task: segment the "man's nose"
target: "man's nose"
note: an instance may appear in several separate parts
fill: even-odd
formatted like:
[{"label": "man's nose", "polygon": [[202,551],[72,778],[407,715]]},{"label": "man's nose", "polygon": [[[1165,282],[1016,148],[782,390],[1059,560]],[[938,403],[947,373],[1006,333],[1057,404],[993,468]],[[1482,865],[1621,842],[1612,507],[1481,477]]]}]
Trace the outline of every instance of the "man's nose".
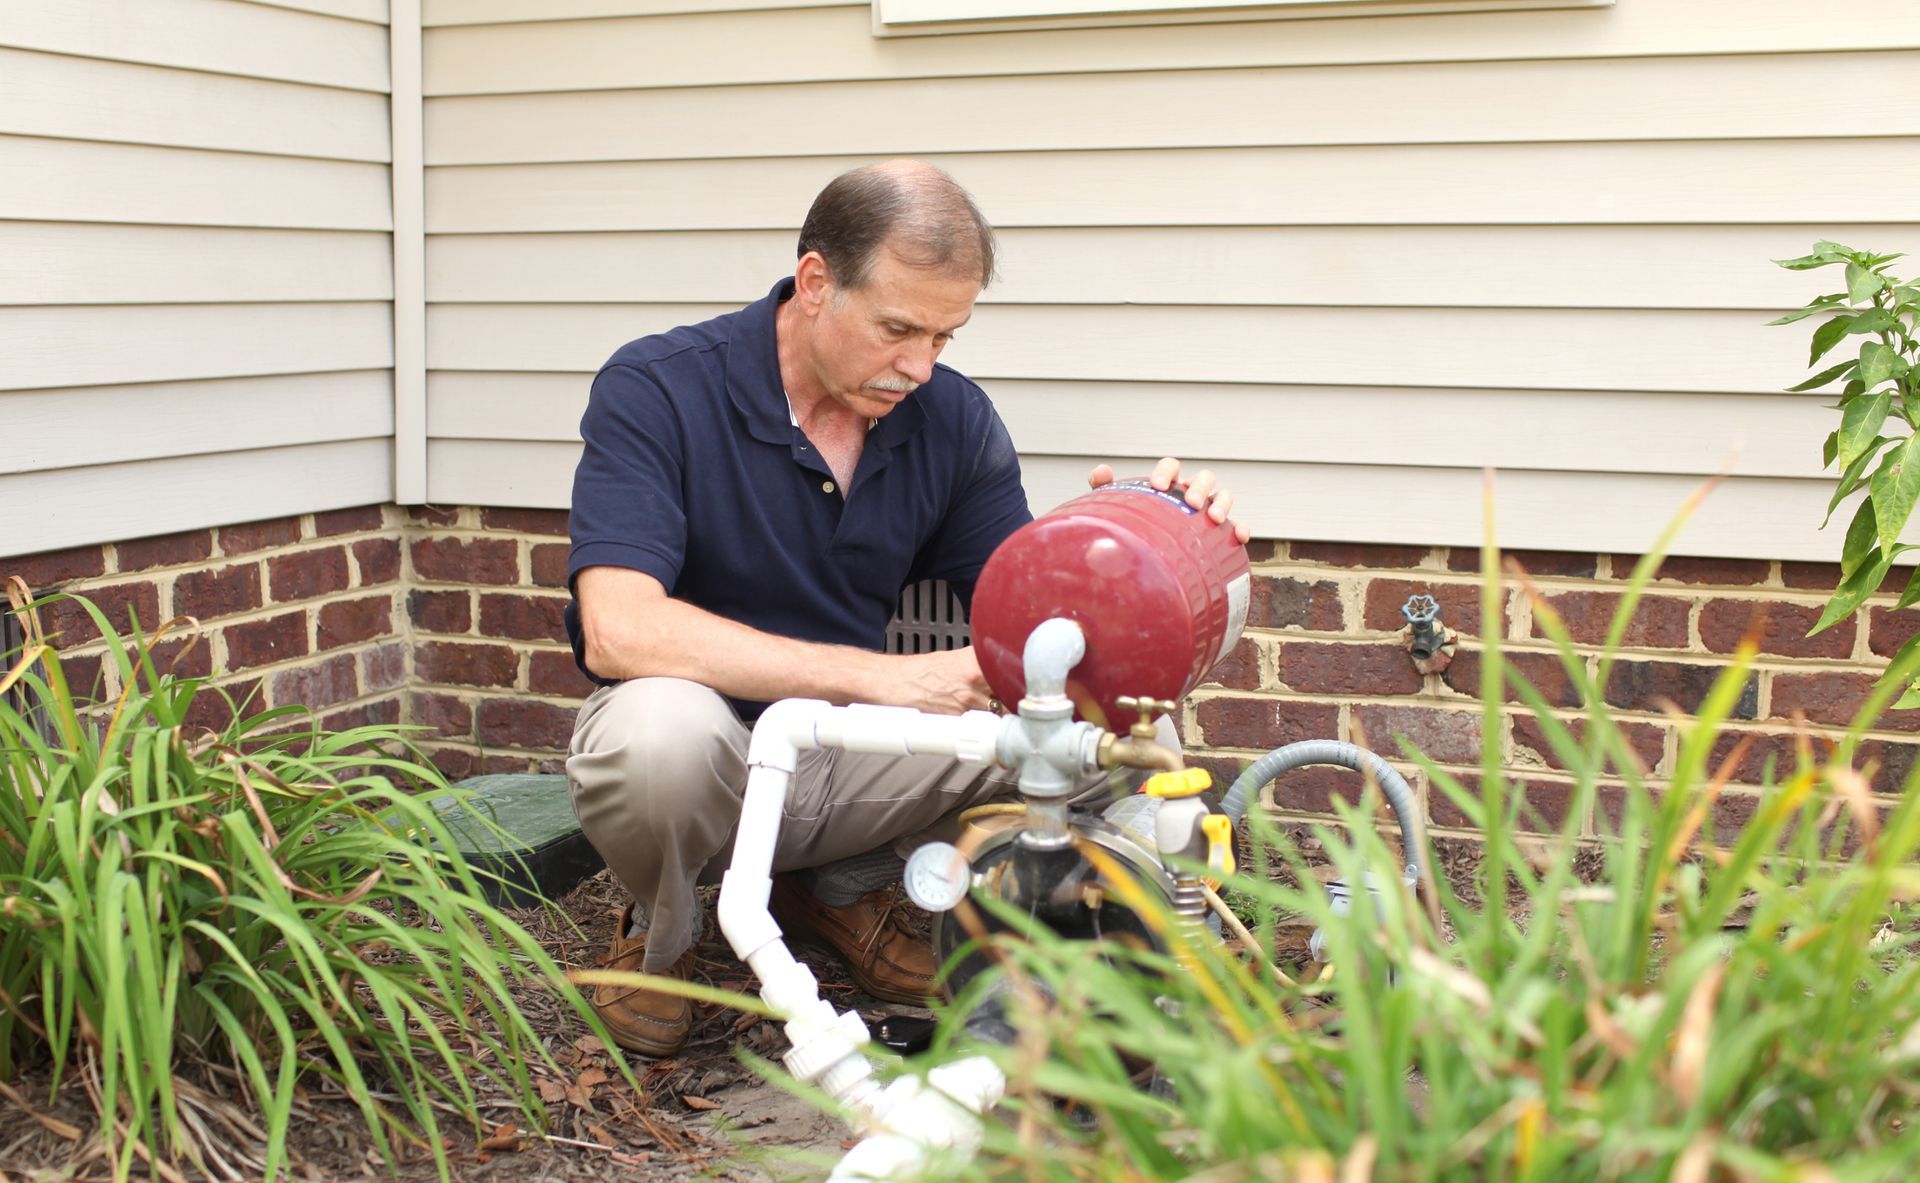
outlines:
[{"label": "man's nose", "polygon": [[933,367],[938,351],[929,343],[912,343],[897,356],[895,364],[898,371],[917,384],[924,384],[930,380]]}]

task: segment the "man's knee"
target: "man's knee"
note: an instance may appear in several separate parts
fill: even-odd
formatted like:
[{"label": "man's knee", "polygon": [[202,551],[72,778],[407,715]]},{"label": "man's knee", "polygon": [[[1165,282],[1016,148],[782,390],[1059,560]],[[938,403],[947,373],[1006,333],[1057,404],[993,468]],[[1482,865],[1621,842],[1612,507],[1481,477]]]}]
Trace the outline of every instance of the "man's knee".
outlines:
[{"label": "man's knee", "polygon": [[724,698],[709,688],[682,679],[650,678],[629,681],[597,691],[584,704],[576,724],[567,769],[583,824],[590,824],[590,815],[639,814],[656,823],[711,808],[719,797],[737,797],[744,775],[745,729]]}]

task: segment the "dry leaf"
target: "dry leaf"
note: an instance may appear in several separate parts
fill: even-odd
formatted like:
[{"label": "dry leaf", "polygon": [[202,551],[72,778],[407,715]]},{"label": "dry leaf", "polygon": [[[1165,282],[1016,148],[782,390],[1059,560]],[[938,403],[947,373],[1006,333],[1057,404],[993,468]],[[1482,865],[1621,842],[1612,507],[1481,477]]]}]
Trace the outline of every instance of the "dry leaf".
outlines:
[{"label": "dry leaf", "polygon": [[566,1087],[554,1080],[543,1078],[537,1081],[537,1087],[542,1101],[548,1104],[558,1104],[566,1099]]},{"label": "dry leaf", "polygon": [[680,1098],[687,1107],[700,1111],[712,1111],[721,1109],[721,1104],[699,1096],[688,1094]]},{"label": "dry leaf", "polygon": [[1702,1131],[1679,1155],[1669,1178],[1669,1183],[1706,1183],[1714,1159],[1715,1143],[1709,1135]]},{"label": "dry leaf", "polygon": [[1880,813],[1873,800],[1871,789],[1866,780],[1855,769],[1836,767],[1827,768],[1828,777],[1853,817],[1861,844],[1871,856],[1876,844],[1880,827]]},{"label": "dry leaf", "polygon": [[591,1123],[586,1126],[587,1133],[595,1140],[611,1146],[618,1144],[614,1136],[604,1125],[597,1123]]},{"label": "dry leaf", "polygon": [[1373,1134],[1366,1134],[1357,1139],[1340,1165],[1339,1174],[1339,1183],[1366,1183],[1373,1178],[1374,1167],[1378,1152],[1378,1143]]},{"label": "dry leaf", "polygon": [[69,1141],[78,1141],[84,1132],[78,1127],[39,1111],[26,1100],[23,1096],[4,1081],[0,1081],[0,1094],[26,1112],[28,1116],[50,1132]]},{"label": "dry leaf", "polygon": [[1287,1165],[1292,1168],[1291,1175],[1295,1183],[1335,1183],[1336,1176],[1334,1160],[1325,1151],[1311,1150],[1292,1153],[1286,1156]]},{"label": "dry leaf", "polygon": [[480,1148],[484,1151],[516,1151],[520,1148],[521,1140],[517,1124],[505,1123],[494,1127],[489,1136],[482,1141]]},{"label": "dry leaf", "polygon": [[605,1045],[598,1037],[591,1035],[584,1035],[575,1040],[572,1046],[577,1050],[586,1054],[600,1054],[606,1051]]},{"label": "dry leaf", "polygon": [[579,1074],[576,1082],[578,1086],[584,1089],[590,1089],[598,1085],[606,1083],[609,1078],[608,1072],[596,1066],[588,1068]]},{"label": "dry leaf", "polygon": [[1697,1098],[1708,1055],[1710,1035],[1718,993],[1727,967],[1722,963],[1710,967],[1696,983],[1685,1004],[1679,1029],[1675,1037],[1671,1067],[1672,1085],[1677,1099],[1684,1106],[1691,1106]]}]

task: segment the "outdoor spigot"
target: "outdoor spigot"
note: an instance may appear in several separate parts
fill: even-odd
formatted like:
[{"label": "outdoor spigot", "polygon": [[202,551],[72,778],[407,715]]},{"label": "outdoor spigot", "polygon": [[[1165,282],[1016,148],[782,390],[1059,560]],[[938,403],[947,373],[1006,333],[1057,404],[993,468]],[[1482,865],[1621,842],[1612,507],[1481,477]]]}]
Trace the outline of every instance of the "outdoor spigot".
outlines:
[{"label": "outdoor spigot", "polygon": [[1101,738],[1098,751],[1098,761],[1101,768],[1110,770],[1119,767],[1178,771],[1185,767],[1180,753],[1157,743],[1157,732],[1153,720],[1157,715],[1173,711],[1178,705],[1176,701],[1144,697],[1123,696],[1116,699],[1116,705],[1123,709],[1137,711],[1139,717],[1124,737],[1109,732]]},{"label": "outdoor spigot", "polygon": [[1416,669],[1423,674],[1442,671],[1450,665],[1456,638],[1440,621],[1440,608],[1436,598],[1429,594],[1417,594],[1409,597],[1401,610],[1408,623],[1406,644]]}]

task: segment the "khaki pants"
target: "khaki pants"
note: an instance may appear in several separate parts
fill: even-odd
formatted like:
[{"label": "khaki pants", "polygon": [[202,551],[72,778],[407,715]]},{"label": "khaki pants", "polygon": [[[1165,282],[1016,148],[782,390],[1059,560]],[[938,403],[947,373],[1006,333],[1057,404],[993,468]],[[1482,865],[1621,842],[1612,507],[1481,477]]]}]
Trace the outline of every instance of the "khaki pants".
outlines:
[{"label": "khaki pants", "polygon": [[[580,708],[567,765],[574,809],[587,837],[649,917],[649,939],[642,970],[654,973],[668,968],[697,938],[702,921],[695,886],[718,883],[730,860],[745,780],[749,731],[718,693],[693,681],[647,677],[597,689]],[[1007,769],[938,757],[904,757],[837,751],[802,752],[789,790],[774,860],[775,872],[816,867],[893,844],[904,856],[930,828],[958,811],[1015,793],[1014,773]],[[1076,801],[1092,802],[1109,791],[1104,774],[1089,778]],[[1161,720],[1161,741],[1176,743],[1170,723]]]}]

